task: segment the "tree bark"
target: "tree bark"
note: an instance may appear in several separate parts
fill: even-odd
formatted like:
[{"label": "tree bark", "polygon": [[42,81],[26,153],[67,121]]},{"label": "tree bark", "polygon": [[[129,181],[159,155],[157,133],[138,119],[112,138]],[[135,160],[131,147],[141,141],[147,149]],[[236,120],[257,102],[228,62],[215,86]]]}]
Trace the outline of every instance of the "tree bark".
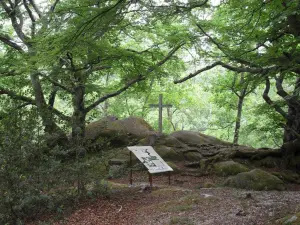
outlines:
[{"label": "tree bark", "polygon": [[84,138],[85,132],[85,120],[86,116],[84,104],[84,100],[85,86],[82,84],[80,84],[73,88],[74,93],[72,97],[73,103],[73,107],[72,126],[72,139],[77,138],[81,139]]},{"label": "tree bark", "polygon": [[239,95],[238,102],[237,113],[236,122],[235,126],[234,139],[233,143],[236,144],[238,144],[239,134],[241,121],[242,109],[243,105],[244,97],[242,94],[240,97]]}]

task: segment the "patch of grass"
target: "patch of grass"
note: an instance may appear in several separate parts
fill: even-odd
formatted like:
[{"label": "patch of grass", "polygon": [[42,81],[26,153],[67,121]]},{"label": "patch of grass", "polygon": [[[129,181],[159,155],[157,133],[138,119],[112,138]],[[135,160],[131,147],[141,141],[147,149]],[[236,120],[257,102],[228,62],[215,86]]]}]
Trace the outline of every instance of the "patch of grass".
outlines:
[{"label": "patch of grass", "polygon": [[170,205],[168,206],[164,209],[168,212],[182,212],[191,210],[194,207],[191,205]]},{"label": "patch of grass", "polygon": [[203,188],[210,188],[215,187],[215,184],[211,182],[206,182],[205,184],[204,182]]},{"label": "patch of grass", "polygon": [[293,215],[290,215],[278,220],[278,224],[289,225],[299,225],[300,223],[300,212],[297,213]]},{"label": "patch of grass", "polygon": [[187,217],[172,217],[170,221],[169,225],[194,225],[194,223]]},{"label": "patch of grass", "polygon": [[209,197],[202,196],[199,194],[189,194],[179,199],[161,203],[156,206],[162,211],[167,212],[179,212],[188,211],[192,209],[193,209],[193,207],[199,204],[202,204],[212,202],[214,202],[218,199],[213,196],[207,196]]}]

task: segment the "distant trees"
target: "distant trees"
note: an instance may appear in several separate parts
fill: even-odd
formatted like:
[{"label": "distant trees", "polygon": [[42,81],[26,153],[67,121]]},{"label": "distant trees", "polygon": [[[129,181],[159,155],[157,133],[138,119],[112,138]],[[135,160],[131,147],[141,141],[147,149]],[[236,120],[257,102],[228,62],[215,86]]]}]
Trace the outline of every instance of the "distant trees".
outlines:
[{"label": "distant trees", "polygon": [[[203,24],[196,23],[200,33],[206,37],[208,42],[214,47],[206,50],[215,62],[181,79],[174,82],[181,83],[205,71],[217,66],[221,66],[229,70],[242,74],[246,73],[251,74],[253,80],[264,82],[265,88],[263,95],[264,100],[280,114],[286,121],[283,125],[284,133],[283,142],[294,142],[299,138],[300,130],[300,100],[299,96],[300,84],[300,64],[299,57],[300,53],[299,42],[299,30],[300,18],[299,13],[300,5],[300,1],[242,1],[233,0],[220,5],[216,11],[212,20]],[[270,80],[274,80],[275,86],[277,93],[284,101],[284,105],[280,105],[269,97],[269,93],[271,84]]]}]

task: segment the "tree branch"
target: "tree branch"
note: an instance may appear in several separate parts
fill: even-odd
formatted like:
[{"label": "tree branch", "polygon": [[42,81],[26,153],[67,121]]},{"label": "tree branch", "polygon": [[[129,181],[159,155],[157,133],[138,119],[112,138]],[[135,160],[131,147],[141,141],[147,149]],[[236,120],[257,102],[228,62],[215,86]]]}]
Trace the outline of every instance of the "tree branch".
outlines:
[{"label": "tree branch", "polygon": [[211,69],[219,65],[226,69],[240,73],[242,72],[246,72],[254,74],[258,73],[259,74],[267,73],[273,71],[277,69],[278,67],[276,66],[264,68],[257,67],[259,68],[243,67],[235,67],[225,63],[218,61],[217,62],[198,70],[196,72],[192,73],[185,77],[181,79],[177,80],[174,81],[175,84],[184,82],[185,81],[194,77],[203,72]]},{"label": "tree branch", "polygon": [[5,44],[15,49],[20,52],[24,52],[22,48],[20,47],[22,46],[20,46],[14,42],[13,42],[11,38],[5,35],[1,35],[0,33],[0,41],[1,41]]},{"label": "tree branch", "polygon": [[52,90],[50,94],[49,100],[48,101],[48,105],[53,108],[55,101],[56,96],[58,89],[58,87],[54,85],[53,84]]},{"label": "tree branch", "polygon": [[[27,104],[36,105],[36,101],[30,98],[25,96],[19,95],[14,92],[0,86],[0,95],[6,95],[13,99],[18,100],[20,100],[26,102]],[[47,105],[47,109],[48,109],[60,118],[66,121],[70,121],[71,119],[71,118],[65,115],[56,109],[52,107]]]},{"label": "tree branch", "polygon": [[53,13],[54,12],[56,7],[60,0],[55,0],[55,1],[51,7],[50,6],[50,11],[48,12]]},{"label": "tree branch", "polygon": [[40,19],[42,17],[42,13],[41,12],[37,6],[34,0],[29,0],[30,3],[33,7],[35,11],[39,17]]},{"label": "tree branch", "polygon": [[145,79],[146,78],[142,76],[138,76],[138,77],[134,79],[129,82],[122,88],[116,91],[106,95],[100,98],[85,109],[85,113],[87,113],[101,103],[108,99],[112,97],[114,97],[120,94],[125,91],[130,87],[139,82]]},{"label": "tree branch", "polygon": [[2,87],[0,87],[0,95],[7,95],[11,98],[16,100],[20,100],[28,103],[34,105],[36,104],[34,100],[30,98],[25,96],[19,95],[14,92]]},{"label": "tree branch", "polygon": [[283,75],[278,76],[280,77],[275,77],[276,83],[277,94],[283,98],[284,100],[290,104],[296,105],[300,107],[300,105],[298,101],[296,101],[295,97],[297,96],[292,96],[287,93],[284,89],[282,85],[283,81]]},{"label": "tree branch", "polygon": [[20,21],[20,25],[17,21],[16,12],[17,5],[14,5],[14,8],[12,9],[8,7],[4,1],[0,1],[0,3],[5,11],[8,17],[11,19],[12,25],[15,31],[18,36],[26,45],[31,45],[28,42],[29,38],[25,35],[22,29],[22,15],[19,16]]},{"label": "tree branch", "polygon": [[288,119],[288,117],[287,113],[282,110],[278,105],[274,104],[274,103],[268,95],[270,88],[270,81],[268,77],[266,77],[266,84],[265,89],[263,93],[263,98],[267,103],[268,104],[273,107],[274,107],[276,111],[282,115],[285,119]]},{"label": "tree branch", "polygon": [[201,24],[196,24],[196,25],[201,31],[204,35],[208,37],[211,42],[216,45],[219,50],[227,57],[230,59],[235,61],[239,63],[254,67],[256,67],[258,66],[254,64],[245,60],[235,57],[233,57],[227,53],[223,46],[221,45],[223,44],[218,43],[215,39],[206,32],[204,30],[200,25]]},{"label": "tree branch", "polygon": [[[102,102],[112,97],[114,97],[120,94],[125,91],[132,86],[137,83],[141,81],[146,79],[146,77],[142,75],[138,75],[136,78],[130,81],[122,88],[116,91],[106,95],[100,98],[85,109],[85,113],[87,113],[90,111]],[[148,73],[150,73],[156,69],[154,68],[156,68],[163,65],[165,63],[173,56],[176,51],[182,47],[185,43],[183,42],[181,42],[170,51],[162,60],[158,62],[153,66],[148,69]]]},{"label": "tree branch", "polygon": [[53,80],[47,76],[45,76],[46,81],[47,80],[54,85],[61,88],[62,89],[71,94],[74,92],[70,89],[66,87],[60,83]]}]

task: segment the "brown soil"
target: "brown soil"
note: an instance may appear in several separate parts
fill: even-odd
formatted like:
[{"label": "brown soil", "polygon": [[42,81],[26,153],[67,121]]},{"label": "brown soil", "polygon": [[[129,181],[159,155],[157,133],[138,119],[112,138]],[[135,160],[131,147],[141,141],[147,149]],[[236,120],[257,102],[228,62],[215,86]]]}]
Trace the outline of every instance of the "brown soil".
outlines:
[{"label": "brown soil", "polygon": [[91,225],[120,224],[145,225],[187,224],[194,225],[198,224],[205,225],[224,225],[228,224],[233,225],[266,225],[276,224],[276,220],[294,212],[300,211],[300,189],[299,185],[292,185],[288,187],[288,190],[280,192],[276,191],[251,191],[220,187],[206,188],[202,187],[222,183],[222,178],[207,176],[202,177],[175,175],[171,176],[171,185],[168,185],[168,177],[163,175],[159,176],[153,176],[153,188],[151,192],[148,183],[148,175],[146,171],[142,172],[134,172],[133,176],[134,182],[132,186],[128,185],[128,177],[111,180],[115,185],[109,198],[99,198],[93,201],[81,203],[77,209],[67,217],[59,221],[51,224],[82,225],[82,224]]}]

